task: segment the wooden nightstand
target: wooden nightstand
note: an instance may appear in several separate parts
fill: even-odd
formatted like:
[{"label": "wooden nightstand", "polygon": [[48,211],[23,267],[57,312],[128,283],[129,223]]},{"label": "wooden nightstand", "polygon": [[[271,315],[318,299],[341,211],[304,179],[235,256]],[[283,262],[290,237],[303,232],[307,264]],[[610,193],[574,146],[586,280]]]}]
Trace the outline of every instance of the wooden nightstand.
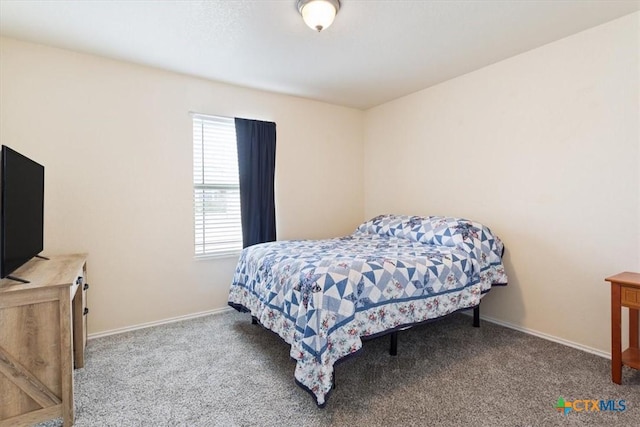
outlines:
[{"label": "wooden nightstand", "polygon": [[[621,385],[622,367],[624,365],[640,370],[639,327],[638,322],[639,318],[638,311],[640,308],[640,273],[624,272],[604,279],[611,283],[611,330],[612,348],[611,352],[612,362],[612,381]],[[622,352],[621,343],[621,307],[625,306],[629,309],[629,348]]]}]

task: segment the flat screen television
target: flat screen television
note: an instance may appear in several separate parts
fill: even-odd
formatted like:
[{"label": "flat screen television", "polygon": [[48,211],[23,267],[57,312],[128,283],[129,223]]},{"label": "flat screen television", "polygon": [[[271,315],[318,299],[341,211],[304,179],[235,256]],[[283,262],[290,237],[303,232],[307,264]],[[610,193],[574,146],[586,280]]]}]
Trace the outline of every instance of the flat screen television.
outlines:
[{"label": "flat screen television", "polygon": [[1,193],[0,218],[0,272],[1,278],[5,278],[43,250],[44,206],[44,167],[36,162],[8,147],[3,145],[1,151],[0,189]]}]

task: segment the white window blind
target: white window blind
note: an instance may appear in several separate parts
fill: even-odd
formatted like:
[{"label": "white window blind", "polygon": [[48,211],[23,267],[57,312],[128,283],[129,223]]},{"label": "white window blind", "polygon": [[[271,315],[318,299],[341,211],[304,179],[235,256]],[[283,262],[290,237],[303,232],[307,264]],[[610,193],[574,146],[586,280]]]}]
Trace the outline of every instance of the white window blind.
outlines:
[{"label": "white window blind", "polygon": [[239,252],[242,248],[242,234],[240,214],[240,199],[235,122],[233,118],[199,115],[193,114],[194,177],[195,256],[218,255]]}]

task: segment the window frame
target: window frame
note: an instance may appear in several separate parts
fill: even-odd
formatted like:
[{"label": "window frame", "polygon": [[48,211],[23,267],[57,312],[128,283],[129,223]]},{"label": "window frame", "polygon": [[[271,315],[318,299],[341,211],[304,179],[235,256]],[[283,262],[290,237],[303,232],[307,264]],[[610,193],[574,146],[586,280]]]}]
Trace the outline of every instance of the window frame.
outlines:
[{"label": "window frame", "polygon": [[[193,244],[194,258],[199,259],[229,257],[239,255],[243,247],[240,208],[240,197],[239,176],[237,167],[237,142],[235,138],[235,119],[229,117],[196,113],[190,113],[192,124],[192,165],[193,205]],[[213,159],[220,160],[211,155],[219,150],[225,150],[222,154],[232,155],[236,165],[229,163],[223,164],[223,168],[235,169],[235,182],[229,183],[230,175],[216,170]],[[207,125],[214,128],[219,125],[217,130],[221,133],[229,132],[228,127],[233,124],[233,139],[221,138],[226,145],[220,145],[221,141],[214,137],[207,140],[205,129]],[[217,203],[210,205],[209,218],[206,206],[211,203],[210,198],[218,192],[222,192],[226,190],[235,191],[237,195],[221,200]],[[213,211],[219,209],[221,205],[225,213],[232,209],[231,214],[216,218]],[[232,226],[222,226],[218,223],[232,221]],[[216,240],[226,235],[232,238],[224,240]],[[196,126],[200,126],[199,132],[200,138],[195,138],[198,133]],[[200,158],[196,158],[199,152]],[[230,153],[231,144],[233,148]],[[215,181],[216,176],[219,180]]]}]

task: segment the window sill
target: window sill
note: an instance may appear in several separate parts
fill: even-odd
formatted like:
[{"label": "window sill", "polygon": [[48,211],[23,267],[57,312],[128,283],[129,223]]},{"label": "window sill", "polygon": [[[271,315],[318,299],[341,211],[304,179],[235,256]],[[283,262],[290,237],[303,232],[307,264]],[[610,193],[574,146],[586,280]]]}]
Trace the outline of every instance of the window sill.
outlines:
[{"label": "window sill", "polygon": [[215,259],[233,258],[235,257],[236,258],[240,256],[241,252],[242,251],[235,251],[231,252],[225,252],[212,254],[198,255],[194,256],[195,261],[203,261]]}]

